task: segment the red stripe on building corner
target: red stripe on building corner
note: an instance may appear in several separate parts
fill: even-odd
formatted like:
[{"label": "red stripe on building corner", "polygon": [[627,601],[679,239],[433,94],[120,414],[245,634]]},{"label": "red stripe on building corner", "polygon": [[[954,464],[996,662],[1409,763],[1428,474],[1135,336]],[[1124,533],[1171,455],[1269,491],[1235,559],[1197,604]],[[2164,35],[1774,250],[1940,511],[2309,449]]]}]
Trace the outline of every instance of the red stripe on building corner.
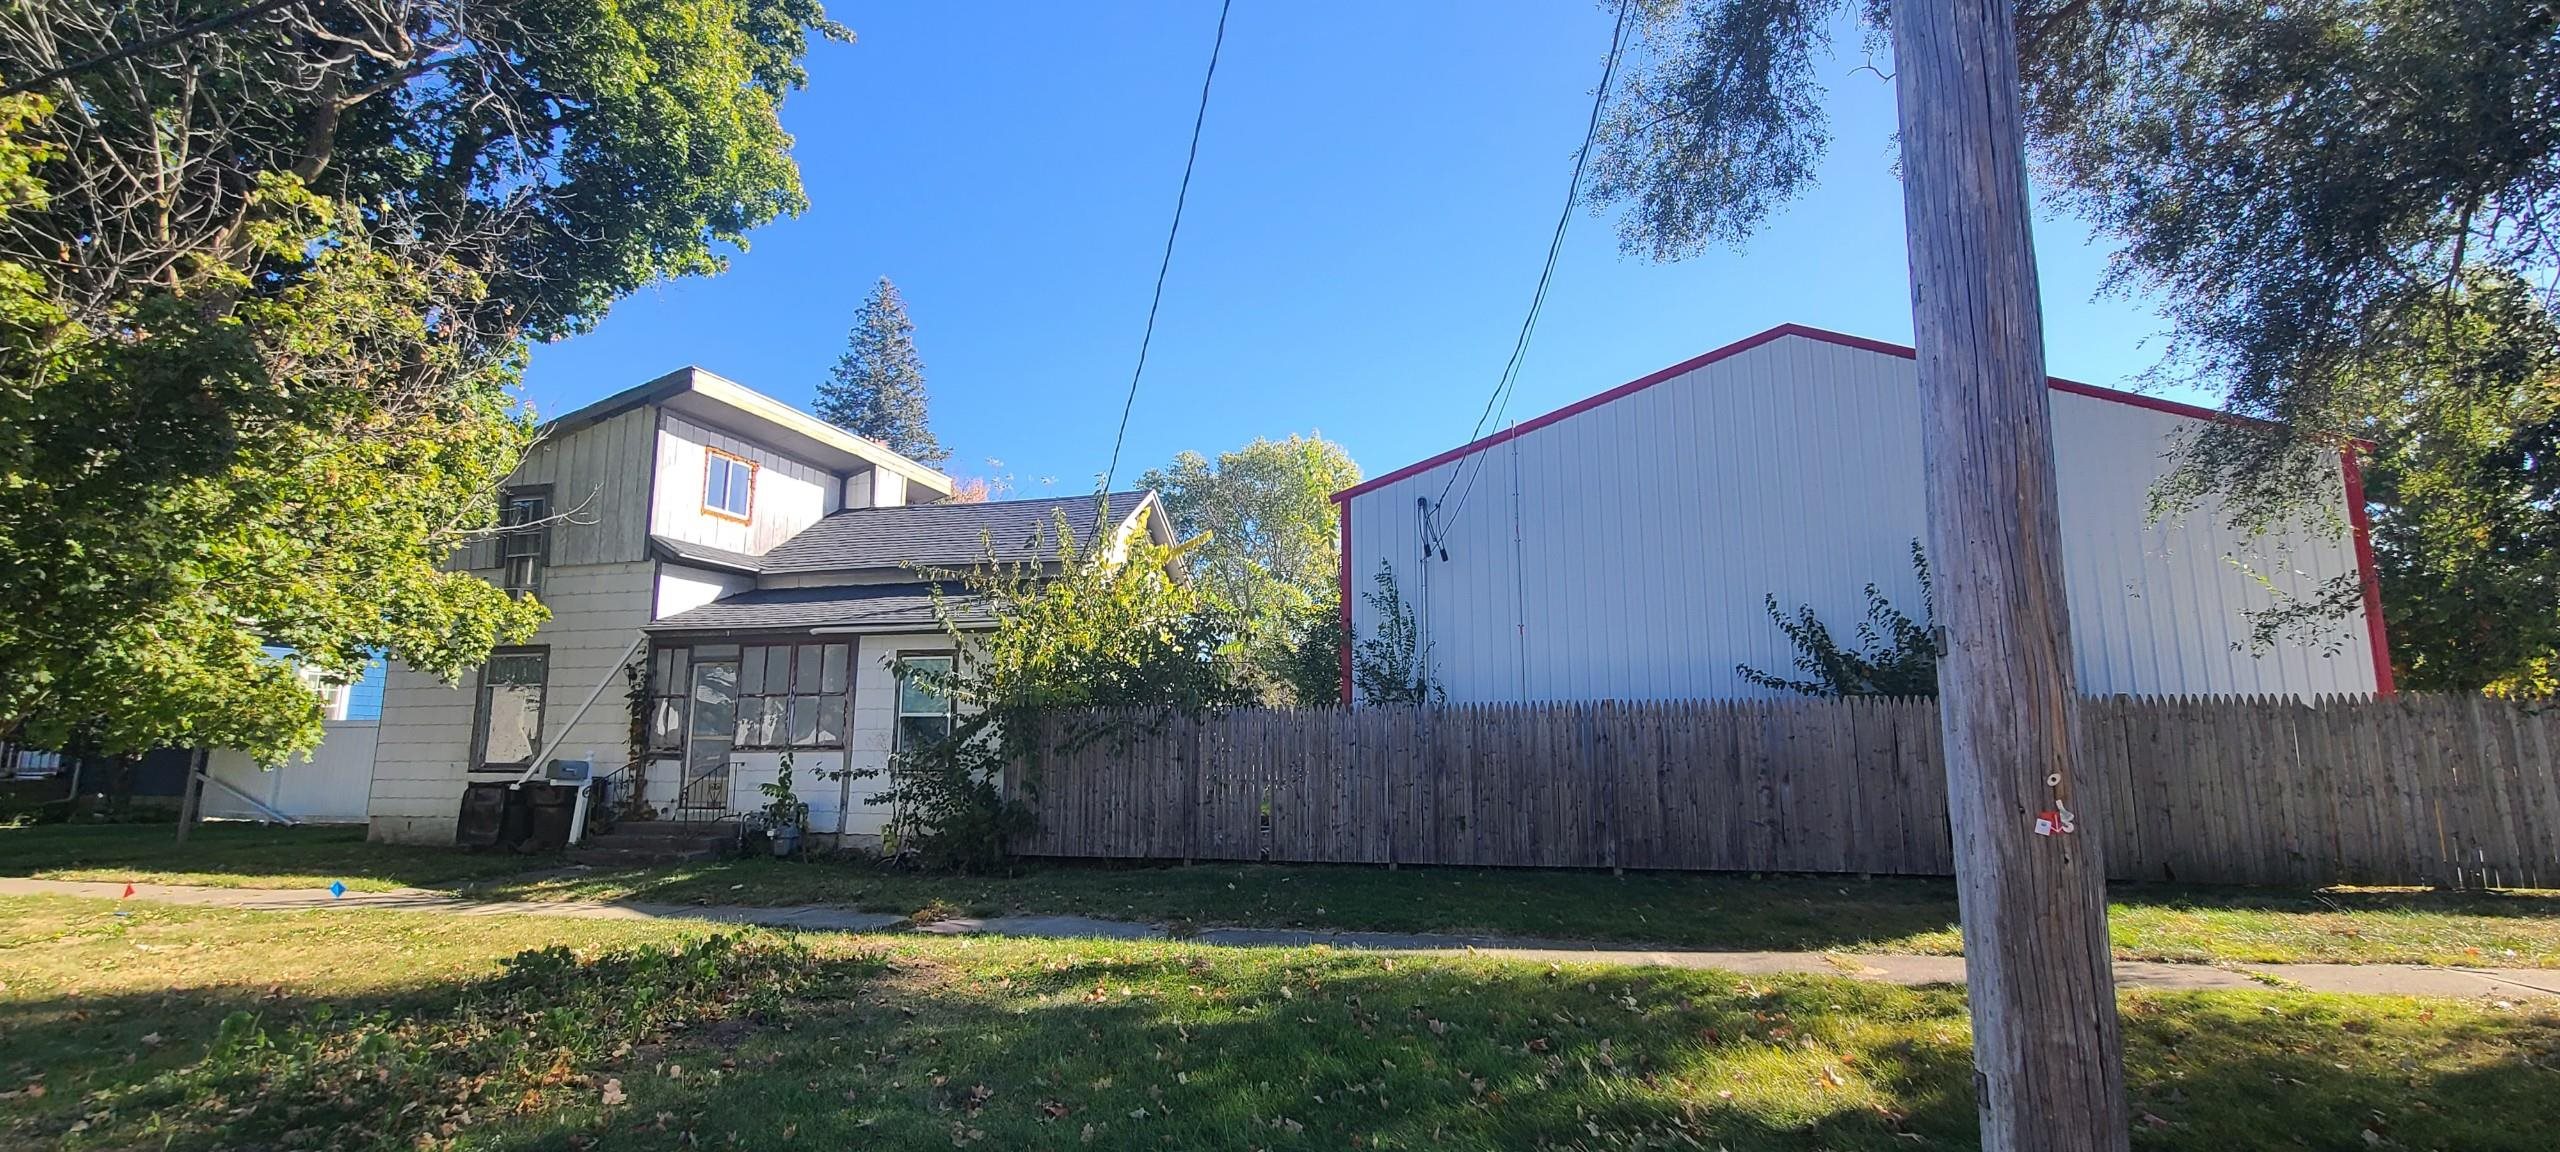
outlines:
[{"label": "red stripe on building corner", "polygon": [[2359,455],[2370,446],[2358,440],[2341,449],[2341,458],[2346,500],[2360,579],[2378,695],[2393,695],[2396,689],[2379,586],[2378,569],[2371,540],[2371,526],[2365,498]]},{"label": "red stripe on building corner", "polygon": [[1350,528],[1351,504],[1337,495],[1339,556],[1338,561],[1338,607],[1340,622],[1340,702],[1346,708],[1353,704],[1352,607],[1352,563],[1350,547]]}]

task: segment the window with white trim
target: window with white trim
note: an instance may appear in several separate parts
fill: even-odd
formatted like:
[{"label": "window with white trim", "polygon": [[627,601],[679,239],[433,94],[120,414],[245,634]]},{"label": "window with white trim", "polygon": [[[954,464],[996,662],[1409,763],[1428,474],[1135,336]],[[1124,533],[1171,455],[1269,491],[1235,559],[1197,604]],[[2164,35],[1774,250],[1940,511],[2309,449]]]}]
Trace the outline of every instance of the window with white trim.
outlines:
[{"label": "window with white trim", "polygon": [[949,678],[955,667],[955,657],[948,653],[901,653],[898,658],[898,689],[893,751],[903,753],[925,748],[949,737],[955,725],[956,709],[951,698],[927,682],[934,678]]}]

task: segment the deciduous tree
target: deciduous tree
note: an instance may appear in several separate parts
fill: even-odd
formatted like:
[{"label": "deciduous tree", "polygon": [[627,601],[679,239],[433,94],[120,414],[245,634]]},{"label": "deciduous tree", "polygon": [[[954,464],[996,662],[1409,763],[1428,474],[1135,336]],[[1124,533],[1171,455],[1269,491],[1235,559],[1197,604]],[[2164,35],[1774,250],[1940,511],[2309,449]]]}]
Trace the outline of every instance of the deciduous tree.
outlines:
[{"label": "deciduous tree", "polygon": [[1191,554],[1195,572],[1210,597],[1236,619],[1244,632],[1235,641],[1267,702],[1327,706],[1338,699],[1338,666],[1318,677],[1307,649],[1322,645],[1338,630],[1339,512],[1331,494],[1359,482],[1360,470],[1340,445],[1317,436],[1292,435],[1284,440],[1257,439],[1212,461],[1196,452],[1179,453],[1169,467],[1145,473],[1140,486],[1158,491],[1181,537],[1209,534]]},{"label": "deciduous tree", "polygon": [[665,0],[610,6],[563,0],[325,0],[279,5],[128,5],[66,1],[0,9],[0,83],[28,89],[0,111],[0,517],[0,731],[116,752],[165,743],[229,744],[272,756],[318,738],[317,704],[260,645],[285,643],[325,670],[351,671],[370,649],[453,675],[534,626],[543,610],[442,567],[454,548],[495,522],[495,488],[532,437],[531,422],[511,393],[526,341],[583,331],[618,297],[659,277],[716,272],[753,227],[802,204],[778,110],[812,34],[842,35],[811,0]]}]

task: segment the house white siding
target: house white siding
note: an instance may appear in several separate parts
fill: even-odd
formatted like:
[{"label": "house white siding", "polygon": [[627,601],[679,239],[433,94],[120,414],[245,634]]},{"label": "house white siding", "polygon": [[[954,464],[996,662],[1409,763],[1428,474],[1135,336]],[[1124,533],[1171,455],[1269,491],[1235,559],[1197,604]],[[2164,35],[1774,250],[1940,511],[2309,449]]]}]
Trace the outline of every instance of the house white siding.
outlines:
[{"label": "house white siding", "polygon": [[[1770,340],[1345,499],[1350,601],[1356,635],[1374,636],[1379,619],[1368,598],[1383,560],[1423,628],[1433,672],[1452,701],[1726,698],[1768,695],[1738,675],[1737,664],[1793,676],[1795,650],[1768,617],[1763,598],[1774,593],[1784,611],[1808,604],[1845,640],[1866,614],[1863,589],[1870,581],[1917,618],[1921,601],[1908,550],[1925,532],[1915,364],[1892,353],[1793,335]],[[2340,476],[2325,497],[2329,511],[2268,538],[2244,539],[2210,506],[2170,523],[2149,519],[2149,498],[2178,436],[2195,418],[2075,392],[2052,392],[2066,570],[2080,688],[2089,694],[2374,692],[2378,679],[2362,613],[2311,639],[2253,652],[2247,613],[2356,569]],[[1423,561],[1418,499],[1437,503],[1445,560]]]},{"label": "house white siding", "polygon": [[664,618],[755,587],[758,580],[752,575],[701,569],[669,563],[661,566],[658,574],[652,619]]},{"label": "house white siding", "polygon": [[[768,551],[841,506],[842,485],[832,472],[745,438],[662,412],[656,441],[654,493],[648,531],[682,541],[754,555]],[[756,464],[750,519],[744,523],[704,511],[704,495],[708,452],[713,449]]]},{"label": "house white siding", "polygon": [[[811,806],[808,827],[815,834],[849,837],[856,843],[876,842],[889,820],[888,808],[869,799],[888,787],[887,772],[894,742],[896,685],[892,664],[899,654],[950,651],[950,638],[938,633],[841,637],[853,642],[851,724],[845,749],[799,750],[794,753],[794,793]],[[772,750],[741,750],[730,753],[726,808],[733,812],[752,812],[767,803],[759,789],[776,777],[783,753]],[[653,763],[643,800],[652,807],[672,814],[681,788],[681,770],[672,759]]]},{"label": "house white siding", "polygon": [[[599,775],[620,768],[628,759],[628,717],[620,671],[621,659],[639,637],[653,607],[657,564],[637,562],[547,569],[543,600],[553,615],[527,643],[548,648],[543,738],[547,744],[598,683],[609,679],[602,698],[572,727],[554,755],[566,759],[592,759]],[[395,662],[390,666],[374,762],[369,813],[372,839],[400,842],[451,843],[465,785],[472,780],[504,781],[514,773],[472,774],[468,769],[474,722],[474,673],[452,684]]]},{"label": "house white siding", "polygon": [[848,754],[853,770],[877,774],[847,781],[841,808],[847,814],[841,830],[852,838],[879,837],[891,814],[888,806],[871,803],[869,798],[889,786],[886,775],[893,749],[897,687],[893,666],[900,653],[950,652],[953,647],[950,636],[939,633],[861,636],[855,662],[857,670],[853,691],[853,723]]}]

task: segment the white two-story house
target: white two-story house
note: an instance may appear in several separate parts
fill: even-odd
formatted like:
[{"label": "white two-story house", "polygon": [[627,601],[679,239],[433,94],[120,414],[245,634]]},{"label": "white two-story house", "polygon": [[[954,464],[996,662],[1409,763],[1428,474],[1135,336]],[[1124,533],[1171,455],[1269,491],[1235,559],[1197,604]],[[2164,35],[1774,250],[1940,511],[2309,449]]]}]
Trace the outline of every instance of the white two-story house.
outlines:
[{"label": "white two-story house", "polygon": [[453,683],[393,663],[388,670],[367,809],[373,840],[451,844],[471,785],[517,781],[538,760],[585,760],[661,819],[712,820],[756,808],[786,751],[814,833],[858,840],[878,835],[888,814],[866,801],[885,781],[849,777],[844,770],[884,772],[894,749],[950,730],[950,706],[893,676],[892,662],[953,659],[924,572],[1055,558],[1059,517],[1082,539],[1124,540],[1141,526],[1163,543],[1169,530],[1151,494],[955,504],[951,477],[789,406],[697,368],[685,368],[552,421],[503,491],[504,530],[471,546],[457,561],[500,586],[539,596],[552,617],[526,644],[498,648],[485,665]]}]

